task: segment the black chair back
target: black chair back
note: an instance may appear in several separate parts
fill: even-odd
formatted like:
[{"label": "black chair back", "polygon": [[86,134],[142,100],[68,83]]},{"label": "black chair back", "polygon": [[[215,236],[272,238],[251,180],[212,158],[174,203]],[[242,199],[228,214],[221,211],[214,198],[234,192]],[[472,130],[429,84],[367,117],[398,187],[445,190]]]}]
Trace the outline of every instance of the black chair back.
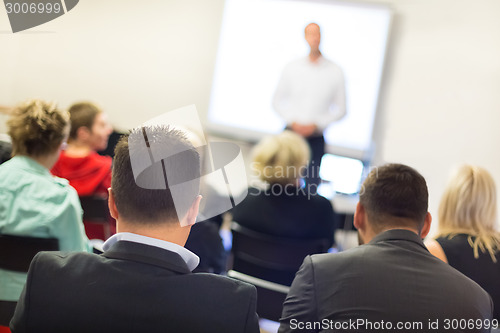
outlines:
[{"label": "black chair back", "polygon": [[[260,317],[278,321],[281,315],[282,307],[287,291],[304,259],[308,255],[318,253],[325,253],[328,249],[328,239],[299,240],[272,236],[251,230],[242,226],[236,222],[232,222],[231,229],[233,237],[232,250],[232,268],[229,275],[247,282],[252,283],[256,286],[258,295],[257,304],[257,311]],[[251,282],[256,279],[261,281]]]},{"label": "black chair back", "polygon": [[305,257],[310,254],[321,253],[325,253],[328,249],[328,239],[322,239],[301,240],[272,236],[251,230],[235,222],[230,225],[233,236],[232,254],[233,258],[232,269],[239,272],[284,285],[290,286]]},{"label": "black chair back", "polygon": [[101,196],[81,196],[80,200],[83,211],[83,219],[85,222],[96,223],[102,225],[104,232],[105,240],[111,236],[111,231],[110,222],[112,218],[109,211],[108,204],[108,198]]},{"label": "black chair back", "polygon": [[83,211],[83,219],[88,220],[94,222],[108,223],[111,217],[109,212],[108,203],[108,198],[101,196],[81,196],[80,200]]},{"label": "black chair back", "polygon": [[[30,264],[34,256],[41,251],[54,251],[59,250],[59,241],[55,238],[41,238],[0,234],[0,268],[7,270],[19,272],[28,272]],[[13,301],[0,301],[0,326],[8,326],[11,319],[14,313],[17,302]]]},{"label": "black chair back", "polygon": [[0,253],[2,254],[0,257],[0,268],[13,271],[22,272],[27,272],[30,264],[34,256],[41,251],[57,251],[59,248],[59,241],[55,238],[41,238],[21,236],[5,235],[0,235]]}]

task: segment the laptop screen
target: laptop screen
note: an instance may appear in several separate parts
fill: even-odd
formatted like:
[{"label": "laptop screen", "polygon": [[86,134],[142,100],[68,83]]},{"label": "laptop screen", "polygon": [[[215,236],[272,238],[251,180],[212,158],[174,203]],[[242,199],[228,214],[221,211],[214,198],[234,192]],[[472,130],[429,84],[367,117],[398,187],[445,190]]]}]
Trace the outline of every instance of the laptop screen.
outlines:
[{"label": "laptop screen", "polygon": [[361,160],[330,154],[325,154],[322,158],[320,173],[323,183],[318,190],[320,194],[330,199],[335,193],[350,194],[354,194],[358,192],[362,181],[364,166]]}]

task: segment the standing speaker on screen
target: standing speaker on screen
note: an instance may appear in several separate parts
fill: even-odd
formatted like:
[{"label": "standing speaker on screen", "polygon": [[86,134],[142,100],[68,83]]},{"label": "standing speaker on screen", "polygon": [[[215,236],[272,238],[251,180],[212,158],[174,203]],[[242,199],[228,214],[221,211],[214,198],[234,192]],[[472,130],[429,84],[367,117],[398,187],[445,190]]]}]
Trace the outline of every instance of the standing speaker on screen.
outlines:
[{"label": "standing speaker on screen", "polygon": [[308,56],[296,60],[288,64],[284,69],[275,92],[273,100],[273,106],[276,111],[286,122],[287,128],[303,136],[309,143],[312,155],[305,179],[308,186],[320,185],[321,180],[319,174],[321,159],[325,152],[325,143],[323,132],[328,125],[343,118],[346,113],[346,100],[344,76],[342,69],[336,64],[324,57],[319,49],[321,37],[319,24],[311,23],[305,27],[305,38],[310,47],[310,52]]}]

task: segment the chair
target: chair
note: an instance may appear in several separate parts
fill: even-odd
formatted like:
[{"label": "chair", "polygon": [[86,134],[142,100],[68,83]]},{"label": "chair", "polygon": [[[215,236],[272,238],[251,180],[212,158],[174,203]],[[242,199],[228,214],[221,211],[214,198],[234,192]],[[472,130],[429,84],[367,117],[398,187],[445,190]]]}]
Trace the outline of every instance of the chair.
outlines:
[{"label": "chair", "polygon": [[112,235],[110,221],[112,221],[108,206],[108,198],[101,196],[81,196],[80,200],[83,211],[83,219],[85,223],[94,223],[102,225],[103,230],[105,239],[109,238]]},{"label": "chair", "polygon": [[59,240],[55,238],[41,238],[0,234],[0,253],[9,255],[4,255],[0,256],[0,268],[7,270],[22,272],[27,272],[34,256],[41,251],[57,251],[59,248]]},{"label": "chair", "polygon": [[328,241],[324,239],[301,240],[272,236],[251,230],[242,226],[236,222],[232,222],[231,229],[233,235],[232,256],[232,269],[228,272],[229,276],[255,285],[258,293],[257,311],[260,316],[277,322],[281,316],[282,306],[295,275],[306,256],[310,254],[325,253],[328,249]]},{"label": "chair", "polygon": [[[59,249],[59,241],[55,238],[39,238],[23,236],[19,236],[0,234],[0,253],[2,254],[0,257],[0,268],[6,270],[18,272],[28,272],[31,261],[36,254],[41,251],[55,251]],[[0,301],[0,325],[4,326],[8,326],[11,318],[13,315],[15,308],[17,302],[4,301]]]}]

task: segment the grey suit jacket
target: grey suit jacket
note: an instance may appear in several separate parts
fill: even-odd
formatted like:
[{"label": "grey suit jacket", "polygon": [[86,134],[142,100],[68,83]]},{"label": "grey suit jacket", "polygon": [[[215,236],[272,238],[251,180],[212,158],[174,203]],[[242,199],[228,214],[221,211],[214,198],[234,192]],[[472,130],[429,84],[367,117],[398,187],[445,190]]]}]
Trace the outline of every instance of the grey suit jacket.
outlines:
[{"label": "grey suit jacket", "polygon": [[[279,332],[392,332],[461,332],[486,332],[485,326],[491,327],[493,305],[490,297],[480,286],[447,264],[431,255],[417,235],[409,230],[389,230],[378,235],[369,243],[347,251],[336,254],[321,254],[306,257],[294,280],[285,302]],[[468,323],[474,321],[472,330],[462,330],[464,318]]]},{"label": "grey suit jacket", "polygon": [[35,257],[31,265],[26,286],[19,301],[11,326],[12,332],[187,332],[259,332],[256,310],[256,289],[251,285],[213,274],[194,274],[190,272],[182,258],[176,253],[152,246],[126,241],[119,241],[101,255],[81,253],[42,252]]}]

